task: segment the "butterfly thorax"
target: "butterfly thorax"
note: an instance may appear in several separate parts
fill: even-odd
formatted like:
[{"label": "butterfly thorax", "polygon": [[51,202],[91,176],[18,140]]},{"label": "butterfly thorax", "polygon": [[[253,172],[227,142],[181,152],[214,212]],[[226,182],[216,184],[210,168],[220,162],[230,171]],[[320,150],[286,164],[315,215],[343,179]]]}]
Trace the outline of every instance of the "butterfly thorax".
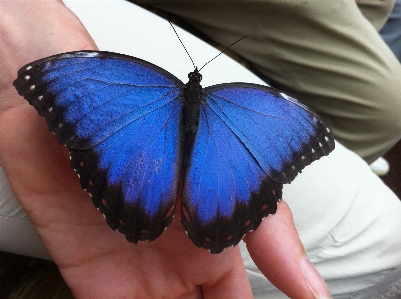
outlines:
[{"label": "butterfly thorax", "polygon": [[203,90],[200,84],[201,79],[202,81],[202,76],[199,72],[197,68],[194,71],[188,74],[189,81],[184,87],[183,91],[184,101],[183,115],[185,128],[187,132],[195,133],[198,128],[198,121],[199,117],[200,105],[203,99]]}]

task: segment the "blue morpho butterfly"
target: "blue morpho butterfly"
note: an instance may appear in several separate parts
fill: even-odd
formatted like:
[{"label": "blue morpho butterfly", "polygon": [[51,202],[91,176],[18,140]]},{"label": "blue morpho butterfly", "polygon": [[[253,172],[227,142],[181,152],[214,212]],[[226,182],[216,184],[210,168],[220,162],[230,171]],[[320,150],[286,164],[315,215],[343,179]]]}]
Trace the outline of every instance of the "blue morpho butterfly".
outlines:
[{"label": "blue morpho butterfly", "polygon": [[175,211],[178,188],[181,181],[183,185],[181,221],[190,238],[196,246],[208,249],[212,253],[218,253],[228,246],[236,245],[246,233],[257,228],[264,217],[274,213],[282,196],[282,184],[291,182],[305,166],[331,152],[334,147],[334,139],[328,126],[311,110],[283,92],[264,86],[245,83],[231,83],[202,88],[200,82],[202,77],[196,68],[189,75],[189,82],[185,84],[164,69],[140,59],[116,53],[93,51],[80,51],[56,55],[30,63],[19,70],[14,85],[18,91],[45,119],[49,128],[61,143],[70,148],[71,164],[79,175],[82,188],[91,194],[94,204],[104,215],[110,227],[123,233],[130,242],[156,239],[171,222]]}]

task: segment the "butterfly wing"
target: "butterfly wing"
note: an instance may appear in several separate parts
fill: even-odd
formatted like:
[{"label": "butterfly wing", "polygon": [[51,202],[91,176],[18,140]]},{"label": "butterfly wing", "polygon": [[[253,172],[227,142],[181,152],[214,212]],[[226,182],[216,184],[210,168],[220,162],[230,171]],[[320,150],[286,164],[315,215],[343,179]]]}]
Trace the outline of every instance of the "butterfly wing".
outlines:
[{"label": "butterfly wing", "polygon": [[109,225],[125,234],[128,240],[135,243],[141,240],[153,240],[162,233],[173,218],[182,160],[179,142],[181,109],[182,103],[179,99],[183,83],[175,77],[161,68],[142,60],[127,56],[109,52],[83,51],[57,55],[40,60],[27,65],[20,70],[14,84],[20,94],[26,98],[45,119],[50,129],[61,143],[70,148],[71,164],[79,175],[82,188],[90,193],[96,207],[104,214]]},{"label": "butterfly wing", "polygon": [[282,197],[282,183],[289,183],[307,165],[332,151],[334,147],[334,140],[331,132],[324,122],[319,119],[317,115],[291,97],[268,87],[243,83],[223,84],[205,88],[205,102],[201,107],[198,132],[195,141],[192,155],[184,174],[184,191],[181,220],[190,237],[197,246],[207,248],[213,253],[221,252],[225,247],[237,244],[246,233],[257,228],[263,218],[276,212],[277,202]]}]

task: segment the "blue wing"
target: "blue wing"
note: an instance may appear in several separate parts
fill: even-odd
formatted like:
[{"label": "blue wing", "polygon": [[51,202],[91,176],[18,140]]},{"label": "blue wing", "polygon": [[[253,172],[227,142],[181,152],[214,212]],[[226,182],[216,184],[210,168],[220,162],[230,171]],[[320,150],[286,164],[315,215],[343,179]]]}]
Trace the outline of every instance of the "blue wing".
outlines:
[{"label": "blue wing", "polygon": [[184,190],[181,220],[190,237],[197,246],[207,248],[216,254],[228,246],[237,244],[246,233],[257,228],[263,218],[276,211],[277,201],[281,199],[282,183],[289,183],[307,165],[332,151],[334,147],[334,140],[330,130],[312,111],[289,96],[267,87],[243,83],[217,85],[204,89],[205,102],[201,106],[199,126],[188,168],[184,174]]},{"label": "blue wing", "polygon": [[220,252],[226,247],[237,244],[244,234],[258,227],[263,217],[273,213],[282,194],[282,183],[290,183],[304,167],[332,150],[335,145],[330,130],[314,113],[287,95],[266,87],[242,83],[217,85],[204,90],[204,101],[200,106],[199,128],[194,139],[183,138],[185,127],[182,123],[182,98],[183,83],[165,70],[137,58],[106,52],[84,51],[56,55],[29,64],[20,70],[14,84],[18,91],[38,110],[60,142],[70,148],[71,164],[80,176],[81,186],[91,194],[96,207],[102,211],[111,227],[124,233],[129,241],[152,240],[161,234],[174,215],[175,201],[182,168],[184,172],[184,190],[181,220],[191,239],[197,246],[207,248],[214,253]]},{"label": "blue wing", "polygon": [[45,119],[50,129],[61,143],[70,148],[71,164],[80,176],[81,186],[91,194],[96,207],[100,209],[111,227],[124,233],[129,241],[152,240],[159,236],[171,221],[174,214],[178,184],[181,174],[182,154],[180,150],[180,131],[179,127],[182,103],[180,96],[183,83],[171,74],[156,66],[140,59],[108,52],[83,51],[57,55],[37,61],[27,65],[19,71],[18,78],[14,83],[19,93],[27,99]]}]

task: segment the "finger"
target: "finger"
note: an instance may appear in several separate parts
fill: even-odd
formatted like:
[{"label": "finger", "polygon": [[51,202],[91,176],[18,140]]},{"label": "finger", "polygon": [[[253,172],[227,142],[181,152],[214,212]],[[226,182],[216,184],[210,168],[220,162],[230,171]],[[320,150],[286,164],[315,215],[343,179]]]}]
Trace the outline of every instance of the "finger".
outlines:
[{"label": "finger", "polygon": [[317,271],[307,257],[295,227],[290,209],[285,202],[280,200],[276,214],[268,217],[261,223],[258,229],[253,232],[248,234],[244,239],[247,245],[247,248],[254,262],[269,281],[291,298],[331,298],[331,295],[325,283]]}]

